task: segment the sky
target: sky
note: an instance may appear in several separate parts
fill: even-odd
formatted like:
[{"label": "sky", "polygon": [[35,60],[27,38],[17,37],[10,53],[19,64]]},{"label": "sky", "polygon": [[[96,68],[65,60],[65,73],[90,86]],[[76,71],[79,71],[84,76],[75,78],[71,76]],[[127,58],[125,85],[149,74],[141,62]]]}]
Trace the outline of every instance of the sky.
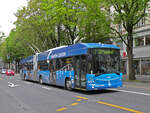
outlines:
[{"label": "sky", "polygon": [[6,36],[8,36],[11,30],[12,29],[16,26],[12,24],[14,23],[13,22],[17,19],[14,14],[15,13],[16,13],[18,9],[19,9],[23,6],[27,6],[27,0],[0,0],[0,31],[4,32]]}]

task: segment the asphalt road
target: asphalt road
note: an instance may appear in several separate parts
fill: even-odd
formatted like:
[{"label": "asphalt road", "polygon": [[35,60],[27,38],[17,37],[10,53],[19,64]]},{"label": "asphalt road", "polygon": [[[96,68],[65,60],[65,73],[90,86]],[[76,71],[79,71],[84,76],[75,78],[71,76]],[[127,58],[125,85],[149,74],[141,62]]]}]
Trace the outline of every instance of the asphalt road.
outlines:
[{"label": "asphalt road", "polygon": [[46,85],[40,85],[40,84],[28,81],[22,81],[19,76],[9,77],[8,77],[4,75],[0,75],[0,113],[150,113],[150,84],[138,83],[124,83],[124,86],[121,88],[98,91],[89,92],[79,91],[78,90],[70,91],[64,90],[63,88],[54,86]]}]

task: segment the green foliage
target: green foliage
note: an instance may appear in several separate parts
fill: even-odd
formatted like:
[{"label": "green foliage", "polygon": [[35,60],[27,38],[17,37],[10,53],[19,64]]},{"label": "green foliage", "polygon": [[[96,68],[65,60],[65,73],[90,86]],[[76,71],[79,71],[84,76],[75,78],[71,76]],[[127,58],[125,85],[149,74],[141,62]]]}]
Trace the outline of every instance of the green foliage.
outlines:
[{"label": "green foliage", "polygon": [[9,36],[10,37],[7,37],[5,41],[1,44],[0,49],[1,47],[0,53],[0,57],[1,55],[5,63],[6,62],[13,62],[14,60],[17,61],[15,60],[20,60],[22,57],[27,56],[32,53],[31,52],[29,49],[26,53],[27,48],[28,49],[24,43],[24,41],[20,41],[20,39],[17,35],[17,32],[16,31],[12,31]]},{"label": "green foliage", "polygon": [[94,0],[92,1],[88,0],[84,0],[84,2],[82,2],[82,6],[84,10],[81,11],[83,12],[80,12],[81,19],[80,20],[79,29],[81,30],[79,30],[82,37],[85,37],[85,39],[83,39],[83,42],[103,42],[103,43],[109,39],[110,27],[109,29],[110,22],[106,14],[106,12],[103,7],[103,4],[101,0]]},{"label": "green foliage", "polygon": [[7,63],[7,53],[6,42],[2,42],[4,43],[1,43],[0,48],[0,55],[5,63],[6,61]]},{"label": "green foliage", "polygon": [[[46,0],[29,0],[28,3],[27,7],[23,7],[17,11],[16,15],[17,19],[14,23],[17,27],[13,30],[12,30],[10,34],[2,45],[1,45],[4,50],[1,51],[1,53],[6,53],[2,55],[5,59],[10,61],[8,62],[11,62],[33,54],[38,51],[44,51],[51,48],[57,47],[63,45],[68,45],[80,42],[103,42],[107,40],[108,40],[109,36],[110,30],[108,26],[110,24],[107,18],[106,13],[103,9],[102,11],[103,4],[101,0]],[[8,58],[9,55],[9,60]]]},{"label": "green foliage", "polygon": [[104,0],[104,1],[107,5],[107,7],[112,7],[114,8],[114,12],[111,14],[113,15],[107,14],[110,15],[112,19],[112,23],[115,24],[122,24],[127,34],[125,37],[125,33],[120,32],[115,28],[111,27],[111,29],[115,31],[116,34],[118,34],[118,37],[125,43],[127,47],[126,52],[127,50],[129,73],[129,78],[130,80],[134,80],[136,79],[135,76],[133,64],[133,39],[134,27],[145,15],[146,17],[146,10],[148,6],[148,2],[150,2],[150,0]]},{"label": "green foliage", "polygon": [[128,33],[130,29],[134,26],[146,15],[145,10],[146,12],[146,8],[148,8],[148,3],[150,0],[108,0],[110,1],[105,0],[105,3],[106,1],[109,5],[107,6],[113,6],[113,7],[115,10],[112,15],[113,18],[114,16],[113,20],[115,24],[123,24],[123,26]]},{"label": "green foliage", "polygon": [[5,36],[5,33],[4,32],[0,32],[0,43]]}]

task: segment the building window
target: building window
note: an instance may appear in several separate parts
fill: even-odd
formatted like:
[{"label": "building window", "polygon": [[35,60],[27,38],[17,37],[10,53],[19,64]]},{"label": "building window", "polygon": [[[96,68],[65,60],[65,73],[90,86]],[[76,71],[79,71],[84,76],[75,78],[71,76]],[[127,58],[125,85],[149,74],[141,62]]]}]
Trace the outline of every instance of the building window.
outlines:
[{"label": "building window", "polygon": [[142,60],[141,63],[141,74],[144,75],[150,75],[150,60]]},{"label": "building window", "polygon": [[138,46],[144,46],[144,37],[137,37],[135,40],[135,44],[136,48]]},{"label": "building window", "polygon": [[134,67],[134,71],[136,75],[140,75],[140,61],[138,60],[134,60],[134,65],[133,63]]},{"label": "building window", "polygon": [[122,61],[121,66],[121,71],[123,74],[127,74],[127,62],[126,61]]},{"label": "building window", "polygon": [[146,45],[150,45],[150,35],[147,35],[146,38]]},{"label": "building window", "polygon": [[145,25],[145,18],[144,16],[141,20],[141,24],[144,25]]},{"label": "building window", "polygon": [[137,23],[136,27],[140,27],[145,25],[145,17],[144,17]]}]

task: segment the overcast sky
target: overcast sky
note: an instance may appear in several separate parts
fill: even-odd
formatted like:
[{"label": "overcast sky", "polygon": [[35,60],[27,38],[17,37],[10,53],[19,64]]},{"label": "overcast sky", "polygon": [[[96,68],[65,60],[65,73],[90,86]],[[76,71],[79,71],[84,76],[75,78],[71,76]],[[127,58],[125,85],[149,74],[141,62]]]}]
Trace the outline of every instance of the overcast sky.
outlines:
[{"label": "overcast sky", "polygon": [[27,4],[27,0],[0,0],[0,24],[1,28],[0,26],[0,31],[3,31],[6,35],[7,36],[8,36],[12,28],[14,28],[13,22],[16,20],[16,16],[15,18],[14,13],[18,12],[17,11],[17,9],[21,8],[22,6],[26,6]]}]

